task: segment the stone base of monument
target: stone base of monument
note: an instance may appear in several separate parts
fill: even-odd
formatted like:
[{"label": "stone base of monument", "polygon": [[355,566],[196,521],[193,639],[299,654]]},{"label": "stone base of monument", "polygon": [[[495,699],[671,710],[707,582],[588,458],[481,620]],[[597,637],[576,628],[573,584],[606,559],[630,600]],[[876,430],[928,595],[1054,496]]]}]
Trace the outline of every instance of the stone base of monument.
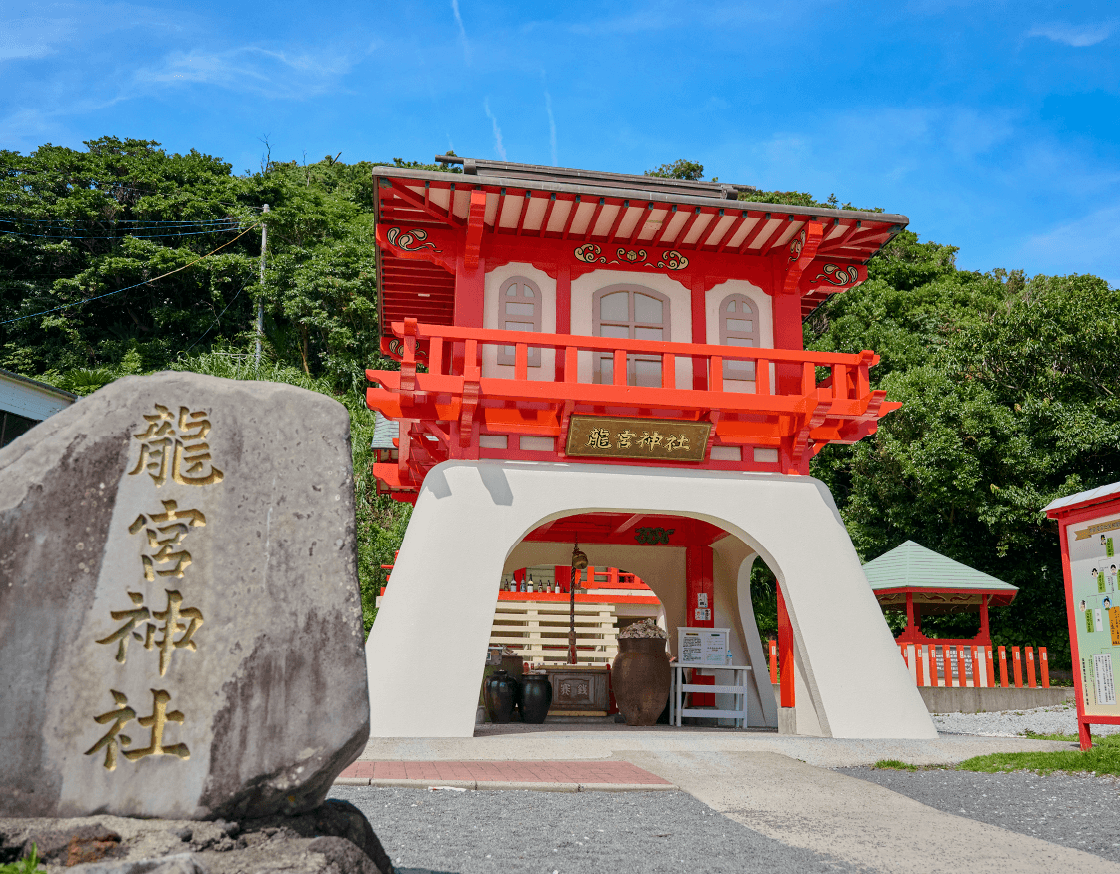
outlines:
[{"label": "stone base of monument", "polygon": [[296,816],[275,816],[237,821],[200,821],[128,818],[106,815],[67,819],[45,818],[0,818],[0,865],[30,856],[32,845],[49,872],[63,870],[92,874],[262,874],[281,870],[288,874],[393,874],[392,863],[364,814],[348,802],[329,800],[311,812]]}]

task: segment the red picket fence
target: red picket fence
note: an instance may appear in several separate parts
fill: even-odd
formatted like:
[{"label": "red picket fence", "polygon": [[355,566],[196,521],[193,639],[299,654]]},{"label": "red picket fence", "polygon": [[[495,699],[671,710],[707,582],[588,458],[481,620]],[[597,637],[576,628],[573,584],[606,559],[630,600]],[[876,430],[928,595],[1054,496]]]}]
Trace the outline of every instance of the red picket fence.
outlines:
[{"label": "red picket fence", "polygon": [[[965,643],[928,644],[899,643],[900,652],[918,686],[953,687],[968,686],[995,687],[1009,687],[1008,648],[973,645]],[[1025,671],[1027,687],[1050,688],[1047,652],[1045,646],[1037,649],[1037,665],[1041,680],[1036,679],[1036,656],[1034,647],[1016,647],[1011,647],[1011,675],[1015,687],[1023,688]],[[997,656],[998,660],[998,682],[996,675]]]}]

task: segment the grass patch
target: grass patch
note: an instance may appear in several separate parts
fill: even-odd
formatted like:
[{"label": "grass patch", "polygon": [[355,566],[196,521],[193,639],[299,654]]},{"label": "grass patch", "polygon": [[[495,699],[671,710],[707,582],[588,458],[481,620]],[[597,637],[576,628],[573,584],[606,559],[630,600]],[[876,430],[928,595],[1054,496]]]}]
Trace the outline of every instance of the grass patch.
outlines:
[{"label": "grass patch", "polygon": [[30,855],[16,862],[5,864],[0,864],[0,874],[39,874],[39,872],[45,872],[46,869],[40,867],[40,861],[37,855],[37,846],[33,844]]},{"label": "grass patch", "polygon": [[877,760],[872,767],[879,769],[888,769],[914,771],[920,770],[917,766],[894,759]]},{"label": "grass patch", "polygon": [[[1057,772],[1082,773],[1087,772],[1120,776],[1120,735],[1109,735],[1101,738],[1087,751],[1075,750],[1048,752],[1032,752],[998,753],[971,758],[958,765],[958,769],[990,773],[1000,773],[1021,770],[1027,770],[1042,774]],[[1054,738],[1066,739],[1065,736],[1053,735]]]},{"label": "grass patch", "polygon": [[1025,730],[1022,736],[1032,739],[1073,742],[1078,742],[1079,738],[1076,734],[1052,733],[1048,734],[1035,732],[1030,730]]}]

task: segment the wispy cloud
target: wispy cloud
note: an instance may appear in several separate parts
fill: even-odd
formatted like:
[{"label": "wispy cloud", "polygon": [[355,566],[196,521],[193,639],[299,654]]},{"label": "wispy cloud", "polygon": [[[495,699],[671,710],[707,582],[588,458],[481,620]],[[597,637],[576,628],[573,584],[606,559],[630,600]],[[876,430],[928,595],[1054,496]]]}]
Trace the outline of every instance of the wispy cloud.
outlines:
[{"label": "wispy cloud", "polygon": [[552,165],[558,166],[557,136],[555,119],[553,113],[551,97],[549,92],[544,90],[545,106],[549,123],[550,145]]},{"label": "wispy cloud", "polygon": [[196,49],[186,52],[178,51],[168,55],[161,66],[138,71],[134,80],[140,85],[204,84],[220,87],[233,91],[256,93],[275,98],[304,98],[324,93],[335,87],[338,79],[352,68],[353,62],[345,55],[335,50],[296,54],[248,46],[217,52]]},{"label": "wispy cloud", "polygon": [[1061,223],[1040,234],[1031,235],[1014,254],[1015,260],[1039,263],[1041,269],[1057,274],[1085,271],[1085,265],[1094,265],[1094,272],[1115,287],[1120,287],[1120,244],[1120,207],[1106,207],[1085,216]]},{"label": "wispy cloud", "polygon": [[68,18],[49,19],[45,18],[26,18],[6,21],[0,29],[0,62],[12,60],[41,58],[55,53],[59,49],[59,45],[69,40],[76,30],[76,22]]},{"label": "wispy cloud", "polygon": [[1059,43],[1078,48],[1091,46],[1101,42],[1108,38],[1112,31],[1112,25],[1107,23],[1102,24],[1075,25],[1064,23],[1052,23],[1033,27],[1027,34],[1028,37],[1042,37]]},{"label": "wispy cloud", "polygon": [[460,12],[458,0],[451,0],[451,6],[458,29],[463,49],[465,62],[469,65],[471,60],[471,53],[470,46]]},{"label": "wispy cloud", "polygon": [[485,113],[492,123],[495,145],[495,149],[502,161],[507,160],[506,152],[503,144],[502,135],[497,119],[491,110],[487,99],[484,99],[484,106]]}]

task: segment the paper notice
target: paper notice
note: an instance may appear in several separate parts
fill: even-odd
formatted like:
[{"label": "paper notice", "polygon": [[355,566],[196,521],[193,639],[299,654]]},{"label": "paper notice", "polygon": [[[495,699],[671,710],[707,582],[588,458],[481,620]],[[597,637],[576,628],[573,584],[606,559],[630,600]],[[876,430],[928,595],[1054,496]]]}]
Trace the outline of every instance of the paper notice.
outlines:
[{"label": "paper notice", "polygon": [[1107,610],[1111,635],[1111,642],[1114,647],[1120,645],[1120,607],[1112,607]]},{"label": "paper notice", "polygon": [[698,634],[685,634],[681,637],[679,660],[683,663],[702,663],[703,642]]},{"label": "paper notice", "polygon": [[1093,656],[1097,703],[1107,705],[1116,705],[1116,699],[1111,654],[1099,654]]}]

